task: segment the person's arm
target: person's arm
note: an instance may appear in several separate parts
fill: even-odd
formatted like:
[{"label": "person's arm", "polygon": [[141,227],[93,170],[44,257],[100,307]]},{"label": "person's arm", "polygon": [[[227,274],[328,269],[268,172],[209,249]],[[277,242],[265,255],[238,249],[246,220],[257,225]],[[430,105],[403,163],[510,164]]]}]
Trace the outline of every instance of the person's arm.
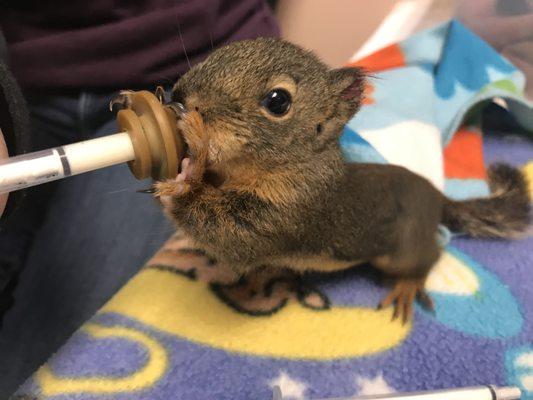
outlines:
[{"label": "person's arm", "polygon": [[[7,60],[7,46],[3,35],[0,29],[0,63],[5,63]],[[0,161],[9,157],[6,144],[4,138],[0,124]],[[0,218],[3,214],[8,198],[8,194],[0,194]]]},{"label": "person's arm", "polygon": [[[0,130],[0,162],[4,159],[8,158],[8,153],[7,148],[1,129]],[[0,194],[0,217],[1,217],[5,209],[8,197],[8,194]]]},{"label": "person's arm", "polygon": [[458,0],[456,4],[456,13],[458,18],[499,51],[510,45],[521,41],[532,40],[533,36],[533,7],[523,9],[518,5],[525,3],[525,7],[529,6],[524,1],[512,0],[499,1],[495,0]]}]

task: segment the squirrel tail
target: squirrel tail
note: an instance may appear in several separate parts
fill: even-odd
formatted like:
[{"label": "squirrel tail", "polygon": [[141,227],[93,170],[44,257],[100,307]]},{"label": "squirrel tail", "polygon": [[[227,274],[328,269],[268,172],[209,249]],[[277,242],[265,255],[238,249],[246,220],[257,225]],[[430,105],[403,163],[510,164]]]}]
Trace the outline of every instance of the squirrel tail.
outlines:
[{"label": "squirrel tail", "polygon": [[464,233],[476,237],[503,238],[514,238],[522,236],[527,231],[530,224],[531,201],[529,197],[528,186],[525,175],[519,170],[504,164],[496,164],[488,168],[488,178],[491,195],[486,198],[481,198],[463,201],[454,201],[447,198],[444,206],[442,222],[452,231]]}]

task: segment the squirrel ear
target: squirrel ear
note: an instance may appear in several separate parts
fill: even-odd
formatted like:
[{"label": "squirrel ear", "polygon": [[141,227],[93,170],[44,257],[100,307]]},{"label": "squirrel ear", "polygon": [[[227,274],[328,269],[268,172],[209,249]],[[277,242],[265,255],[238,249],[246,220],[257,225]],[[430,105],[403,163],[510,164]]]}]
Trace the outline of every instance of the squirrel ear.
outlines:
[{"label": "squirrel ear", "polygon": [[354,113],[358,110],[363,97],[365,84],[365,73],[361,68],[355,67],[346,67],[342,68],[336,69],[330,71],[331,84],[335,93],[338,97],[340,101],[340,110],[344,118],[348,119],[352,117]]}]

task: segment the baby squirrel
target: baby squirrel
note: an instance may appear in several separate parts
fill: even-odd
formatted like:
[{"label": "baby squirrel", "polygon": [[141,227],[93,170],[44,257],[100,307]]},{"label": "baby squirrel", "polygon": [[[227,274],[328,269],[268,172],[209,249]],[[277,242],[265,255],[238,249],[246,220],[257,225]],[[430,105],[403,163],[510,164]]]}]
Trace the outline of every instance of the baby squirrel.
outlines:
[{"label": "baby squirrel", "polygon": [[203,62],[190,69],[173,87],[172,100],[183,104],[187,110],[178,123],[188,145],[188,156],[183,161],[177,179],[155,183],[155,194],[162,202],[165,212],[207,253],[243,275],[269,268],[286,268],[296,271],[335,271],[368,262],[395,280],[395,286],[379,306],[395,305],[394,318],[401,316],[404,322],[412,317],[414,300],[417,296],[429,307],[431,302],[423,290],[426,277],[441,253],[437,238],[438,224],[475,236],[511,238],[528,228],[530,207],[525,180],[519,171],[508,166],[498,165],[489,169],[489,183],[493,194],[489,198],[461,201],[449,200],[424,178],[402,167],[391,165],[345,163],[338,142],[344,126],[360,108],[366,76],[360,68],[330,69],[313,54],[283,40],[263,38],[232,43],[215,51]]}]

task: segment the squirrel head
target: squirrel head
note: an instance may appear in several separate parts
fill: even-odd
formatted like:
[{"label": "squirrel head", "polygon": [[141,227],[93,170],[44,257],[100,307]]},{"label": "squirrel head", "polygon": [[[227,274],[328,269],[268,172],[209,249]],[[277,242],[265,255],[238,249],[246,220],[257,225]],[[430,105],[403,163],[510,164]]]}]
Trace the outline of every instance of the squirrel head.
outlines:
[{"label": "squirrel head", "polygon": [[190,69],[173,87],[172,100],[184,104],[187,110],[196,110],[201,116],[209,138],[208,163],[213,166],[245,160],[266,168],[274,166],[319,159],[321,154],[340,154],[338,140],[344,125],[358,110],[363,96],[364,74],[361,69],[355,68],[330,69],[312,53],[286,41],[270,38],[262,38],[232,43],[216,50],[204,61]]}]

